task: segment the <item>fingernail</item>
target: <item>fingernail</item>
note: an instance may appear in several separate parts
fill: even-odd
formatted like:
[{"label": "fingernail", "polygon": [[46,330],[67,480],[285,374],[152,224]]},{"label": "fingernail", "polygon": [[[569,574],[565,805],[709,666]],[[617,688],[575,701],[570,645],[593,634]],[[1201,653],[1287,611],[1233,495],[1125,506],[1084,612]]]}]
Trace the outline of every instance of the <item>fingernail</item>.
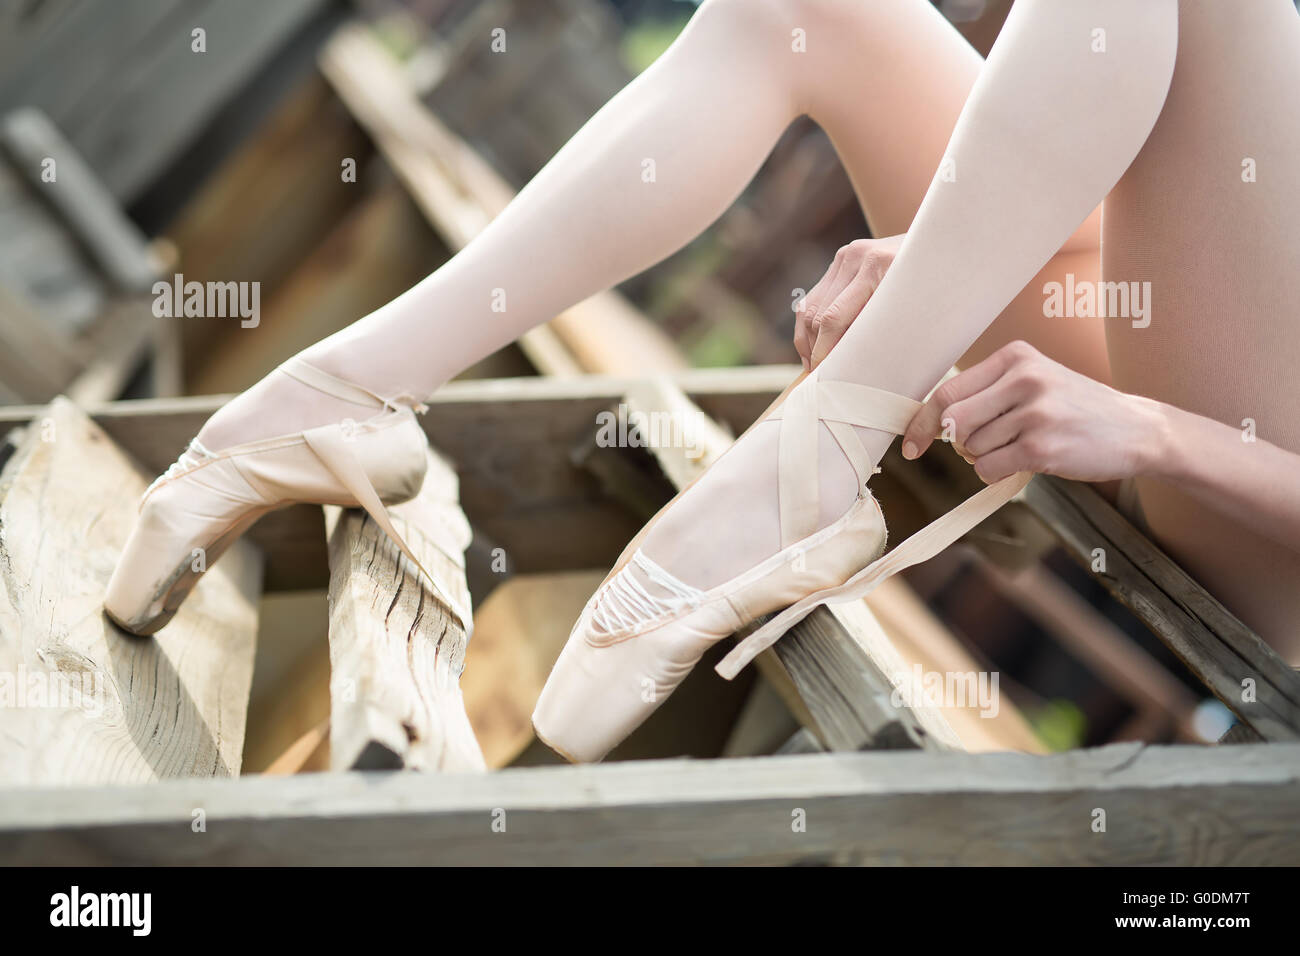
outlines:
[{"label": "fingernail", "polygon": [[915,443],[909,440],[904,442],[902,448],[902,454],[904,458],[910,460],[914,459],[918,456],[919,451]]}]

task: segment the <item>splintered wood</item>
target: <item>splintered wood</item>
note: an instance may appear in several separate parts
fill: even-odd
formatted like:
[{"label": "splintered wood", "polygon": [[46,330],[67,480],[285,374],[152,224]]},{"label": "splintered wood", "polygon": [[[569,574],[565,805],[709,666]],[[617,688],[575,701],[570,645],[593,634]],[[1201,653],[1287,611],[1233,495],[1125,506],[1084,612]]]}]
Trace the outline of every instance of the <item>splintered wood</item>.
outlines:
[{"label": "splintered wood", "polygon": [[485,761],[469,723],[459,683],[472,616],[463,560],[471,529],[457,501],[457,479],[450,467],[430,450],[428,472],[419,496],[389,510],[395,527],[438,585],[428,582],[365,512],[330,507],[325,510],[331,572],[329,589],[331,678],[330,760],[332,769],[368,769],[483,770]]},{"label": "splintered wood", "polygon": [[58,398],[28,428],[0,476],[0,756],[0,777],[9,785],[136,783],[169,777],[237,775],[240,767],[256,637],[262,556],[247,542],[235,545],[203,576],[174,620],[154,637],[138,638],[117,629],[101,612],[105,588],[134,520],[145,481],[127,455],[76,406]]}]

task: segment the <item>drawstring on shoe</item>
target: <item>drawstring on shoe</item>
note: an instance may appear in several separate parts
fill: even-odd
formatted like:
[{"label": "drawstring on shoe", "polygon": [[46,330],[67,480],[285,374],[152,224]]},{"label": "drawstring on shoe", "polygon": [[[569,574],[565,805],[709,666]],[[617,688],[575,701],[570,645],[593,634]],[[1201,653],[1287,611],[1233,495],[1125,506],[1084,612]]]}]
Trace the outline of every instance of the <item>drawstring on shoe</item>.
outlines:
[{"label": "drawstring on shoe", "polygon": [[144,500],[148,498],[156,488],[173,479],[181,476],[219,457],[204,447],[195,437],[174,463],[173,463],[149,485],[139,501],[142,508]]},{"label": "drawstring on shoe", "polygon": [[[696,609],[700,605],[704,592],[681,581],[637,550],[629,563],[616,574],[600,593],[592,613],[592,621],[598,629],[608,634],[641,626],[657,618],[674,615],[684,608]],[[632,576],[629,569],[634,564],[651,582],[668,592],[668,597],[660,597],[650,593],[646,586]]]}]

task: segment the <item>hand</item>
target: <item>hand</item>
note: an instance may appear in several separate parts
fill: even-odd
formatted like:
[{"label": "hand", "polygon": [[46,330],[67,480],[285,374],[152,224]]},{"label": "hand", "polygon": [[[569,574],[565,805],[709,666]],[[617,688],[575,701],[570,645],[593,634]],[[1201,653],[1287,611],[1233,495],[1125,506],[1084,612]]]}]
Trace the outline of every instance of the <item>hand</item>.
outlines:
[{"label": "hand", "polygon": [[794,345],[801,358],[805,371],[815,368],[826,356],[863,309],[894,259],[904,239],[903,234],[881,239],[860,239],[840,248],[825,275],[803,299],[796,311]]},{"label": "hand", "polygon": [[1020,471],[1051,474],[1070,479],[1093,482],[1121,479],[1144,472],[1163,457],[1169,422],[1161,403],[1117,391],[1052,361],[1027,344],[1018,340],[1003,347],[991,356],[940,385],[910,423],[904,435],[903,456],[916,459],[941,432],[988,484]]}]

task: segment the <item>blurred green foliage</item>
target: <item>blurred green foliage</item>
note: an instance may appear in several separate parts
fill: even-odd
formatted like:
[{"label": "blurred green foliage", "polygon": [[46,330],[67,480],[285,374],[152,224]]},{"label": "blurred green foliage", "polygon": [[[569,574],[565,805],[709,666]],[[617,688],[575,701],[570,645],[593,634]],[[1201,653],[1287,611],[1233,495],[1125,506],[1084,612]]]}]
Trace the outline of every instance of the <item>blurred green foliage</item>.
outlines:
[{"label": "blurred green foliage", "polygon": [[634,25],[624,32],[621,44],[620,54],[624,64],[631,73],[638,74],[654,62],[678,36],[689,19],[690,13],[685,13],[677,19],[664,21],[642,21]]},{"label": "blurred green foliage", "polygon": [[1083,745],[1087,727],[1086,717],[1076,704],[1068,700],[1058,698],[1050,701],[1032,713],[1029,718],[1033,730],[1048,748],[1053,751],[1063,751],[1077,748]]}]

